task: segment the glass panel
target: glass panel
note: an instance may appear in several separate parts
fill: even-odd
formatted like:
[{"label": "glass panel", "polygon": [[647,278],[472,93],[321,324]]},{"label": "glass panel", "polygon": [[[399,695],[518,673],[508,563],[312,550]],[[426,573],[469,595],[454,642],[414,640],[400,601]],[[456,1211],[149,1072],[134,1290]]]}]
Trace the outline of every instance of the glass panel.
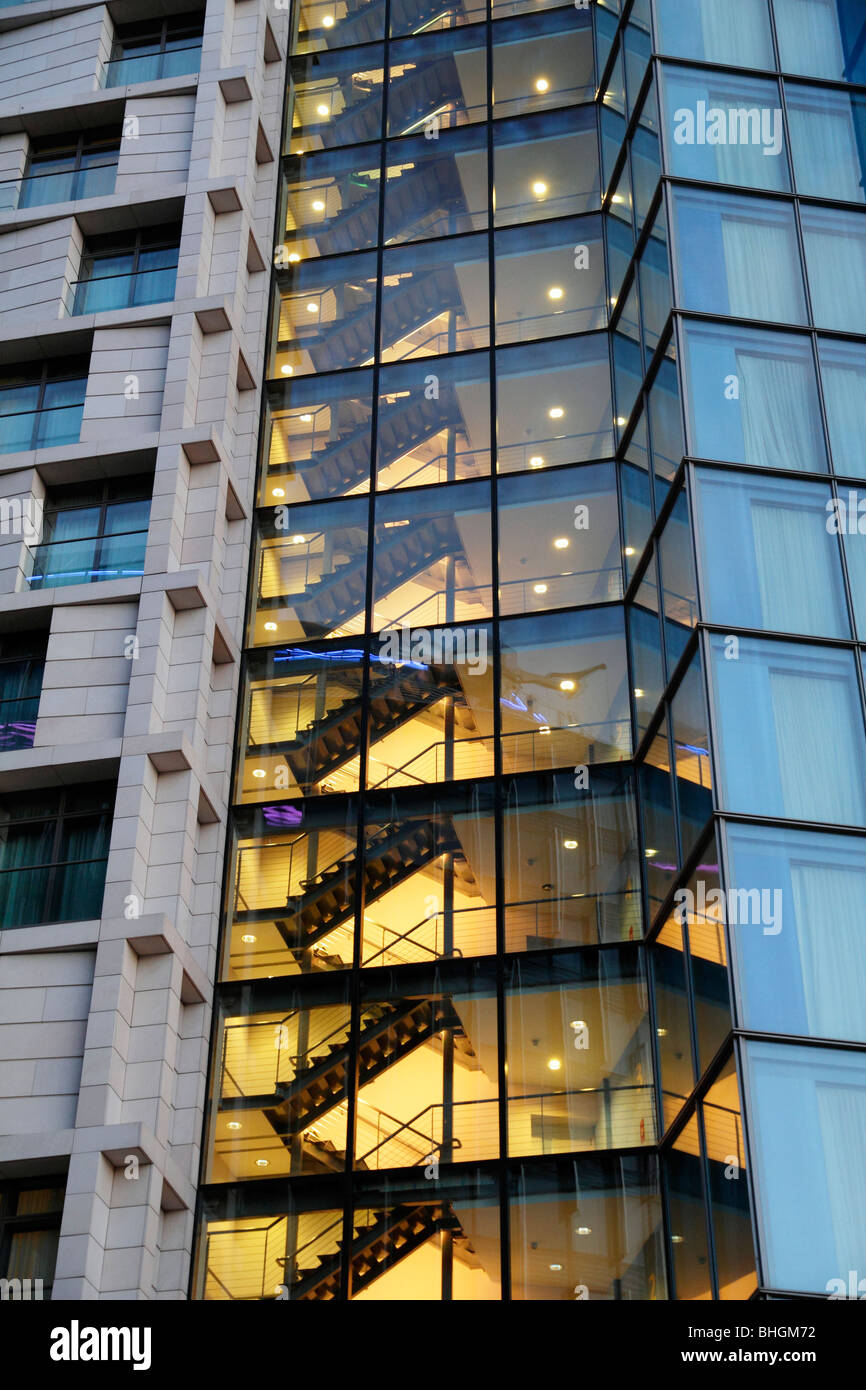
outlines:
[{"label": "glass panel", "polygon": [[666,1130],[676,1117],[690,1094],[695,1083],[682,927],[676,916],[671,915],[653,942],[651,954],[658,1047],[663,1125]]},{"label": "glass panel", "polygon": [[717,745],[722,772],[721,800],[731,810],[822,822],[861,825],[866,821],[866,756],[861,708],[851,652],[805,645],[721,636],[712,636],[715,702],[719,727]]},{"label": "glass panel", "polygon": [[646,544],[652,525],[650,482],[645,470],[647,450],[645,417],[642,416],[632,436],[628,450],[628,457],[640,458],[640,466],[632,467],[624,462],[621,466],[623,525],[625,544],[623,550],[626,566],[627,582],[631,580],[638,560]]},{"label": "glass panel", "polygon": [[690,451],[697,456],[751,464],[757,467],[814,472],[828,471],[812,350],[808,339],[794,336],[745,330],[719,325],[686,324],[685,328],[685,370],[688,383]]},{"label": "glass panel", "polygon": [[619,607],[583,611],[569,616],[556,614],[504,621],[501,625],[501,691],[503,772],[509,773],[621,760],[629,756],[631,745],[623,611]]},{"label": "glass panel", "polygon": [[495,233],[497,344],[504,344],[600,329],[607,323],[603,246],[599,221],[595,217],[579,221],[505,230]]},{"label": "glass panel", "polygon": [[298,638],[335,636],[363,630],[366,595],[368,502],[359,500],[319,507],[293,508],[289,519],[288,508],[275,507],[273,516],[263,513],[256,562],[256,609],[252,621],[250,638],[253,645],[267,645]]},{"label": "glass panel", "polygon": [[[355,1207],[354,1224],[358,1233],[353,1258],[352,1300],[363,1302],[394,1301],[493,1301],[501,1298],[499,1255],[500,1217],[496,1178],[479,1170],[442,1174],[432,1160],[420,1178],[389,1174],[376,1189],[365,1179],[364,1205]],[[459,1124],[462,1110],[455,1104],[454,1112]],[[383,1247],[389,1253],[381,1259]]]},{"label": "glass panel", "polygon": [[423,966],[390,977],[385,993],[376,974],[362,978],[363,1006],[376,1020],[359,1037],[360,1065],[354,1168],[372,1170],[471,1162],[499,1157],[497,1020],[495,970],[478,962],[468,969],[455,962],[447,971]]},{"label": "glass panel", "polygon": [[250,979],[342,968],[351,965],[357,892],[357,806],[351,798],[336,804],[313,797],[298,805],[289,802],[264,804],[238,816],[238,833],[226,911],[231,925],[226,938],[222,978]]},{"label": "glass panel", "polygon": [[452,31],[426,32],[422,37],[392,43],[390,47],[390,77],[388,97],[388,133],[392,136],[415,134],[422,129],[427,139],[438,139],[440,132],[487,119],[487,61],[485,31],[474,29],[456,34]]},{"label": "glass panel", "polygon": [[299,7],[298,34],[296,51],[300,53],[343,47],[349,47],[366,42],[384,38],[385,6],[382,0],[360,0],[356,3],[349,3],[345,0],[301,0]]},{"label": "glass panel", "polygon": [[369,364],[373,359],[376,297],[376,256],[372,255],[312,261],[278,274],[278,296],[275,306],[272,343],[268,371],[270,377],[329,372]]},{"label": "glass panel", "polygon": [[494,127],[494,225],[502,226],[582,213],[598,208],[600,194],[598,178],[596,133],[594,108],[589,106],[536,117],[526,117]]},{"label": "glass panel", "polygon": [[569,1162],[519,1165],[510,1178],[512,1294],[513,1300],[569,1301],[658,1300],[667,1298],[657,1160],[650,1155],[579,1157]]},{"label": "glass panel", "polygon": [[861,83],[866,82],[866,49],[863,42],[866,23],[858,0],[773,0],[782,71],[817,77]]},{"label": "glass panel", "polygon": [[[231,1217],[225,1217],[226,1203],[218,1204],[219,1216],[212,1213],[217,1204],[211,1197],[204,1209],[198,1254],[197,1297],[207,1301],[245,1300],[250,1301],[308,1301],[318,1298],[338,1298],[341,1290],[341,1242],[343,1234],[343,1212],[327,1204],[334,1202],[333,1189],[321,1191],[318,1184],[305,1183],[300,1189],[284,1184],[280,1199],[269,1203],[253,1202],[244,1186],[232,1190]],[[247,1216],[249,1207],[267,1208]]]},{"label": "glass panel", "polygon": [[493,115],[497,117],[527,114],[553,107],[574,106],[594,99],[595,91],[591,27],[580,23],[581,16],[567,10],[551,15],[539,15],[496,26],[494,30],[493,73]]},{"label": "glass panel", "polygon": [[524,951],[640,939],[643,933],[635,808],[632,788],[609,769],[578,769],[551,779],[520,778],[506,784],[503,829],[505,904],[505,946],[508,951]]},{"label": "glass panel", "polygon": [[[493,785],[475,780],[471,787],[425,789],[415,795],[400,794],[399,802],[386,793],[369,792],[366,805],[366,843],[362,965],[374,967],[425,964],[444,957],[490,955],[496,950],[495,904],[496,900]],[[371,736],[376,739],[382,707],[374,698],[371,714]]]},{"label": "glass panel", "polygon": [[[641,127],[635,131],[631,143],[630,155],[634,194],[634,204],[638,234],[642,229],[658,186],[661,170],[661,159],[658,133]],[[652,110],[655,102],[654,91],[650,90],[646,107]]]},{"label": "glass panel", "polygon": [[683,676],[671,705],[671,715],[673,727],[676,785],[680,819],[681,858],[687,859],[713,810],[712,797],[712,780],[709,749],[708,719],[700,656],[697,652]]},{"label": "glass panel", "polygon": [[829,528],[830,490],[821,484],[782,479],[744,477],[721,472],[698,471],[697,513],[707,619],[720,624],[820,636],[849,637],[838,543]]},{"label": "glass panel", "polygon": [[382,133],[383,48],[380,44],[317,54],[291,60],[292,99],[291,106],[291,133],[286,152],[297,154],[378,140]]},{"label": "glass panel", "polygon": [[657,347],[669,316],[673,300],[673,294],[667,245],[666,223],[664,208],[660,208],[640,258],[639,271],[643,329],[643,342],[648,362]]},{"label": "glass panel", "polygon": [[702,1146],[699,1134],[697,1117],[693,1115],[665,1157],[674,1275],[677,1301],[699,1301],[712,1299],[712,1294],[703,1177]]},{"label": "glass panel", "polygon": [[[318,1005],[310,1008],[284,983],[278,997],[272,988],[275,1008],[256,1003],[253,990],[244,991],[244,1008],[222,1014],[214,1073],[214,1101],[207,1181],[213,1183],[275,1178],[291,1174],[337,1172],[345,1167],[347,1143],[347,1092],[351,1073],[349,1043],[351,1013],[346,978],[330,974],[328,995],[317,993]],[[361,1027],[373,1028],[380,1021],[372,1010],[362,1015]]]},{"label": "glass panel", "polygon": [[436,361],[434,372],[428,359],[383,368],[379,378],[380,389],[377,437],[377,485],[380,491],[482,477],[490,472],[490,430],[489,359],[486,353]]},{"label": "glass panel", "polygon": [[[849,1296],[849,1280],[859,1282],[866,1231],[866,1194],[860,1176],[866,1157],[866,1063],[861,1053],[754,1042],[743,1048],[749,1082],[749,1124],[758,1196],[758,1217],[766,1281],[779,1289]],[[792,1166],[783,1156],[790,1152],[791,1134],[797,1135],[798,1163]]]},{"label": "glass panel", "polygon": [[677,189],[674,200],[680,307],[699,312],[767,321],[806,323],[806,311],[792,206],[788,204]]},{"label": "glass panel", "polygon": [[866,201],[864,186],[864,142],[866,138],[866,104],[862,98],[827,88],[810,88],[792,83],[786,83],[786,101],[796,183],[799,192],[817,197],[862,202]]},{"label": "glass panel", "polygon": [[861,457],[861,442],[866,432],[866,345],[819,338],[819,355],[824,396],[834,468],[838,474],[858,476],[863,472]]},{"label": "glass panel", "polygon": [[[500,612],[506,616],[622,599],[622,571],[614,465],[590,465],[582,469],[502,479],[499,484],[499,542]],[[563,519],[572,510],[574,536],[561,536]]]},{"label": "glass panel", "polygon": [[749,1298],[757,1285],[741,1108],[735,1065],[732,1056],[721,1070],[700,1107],[703,1117],[709,1184],[709,1196],[714,1235],[719,1299],[741,1301]]},{"label": "glass panel", "polygon": [[[708,73],[676,67],[665,67],[662,86],[670,172],[676,176],[749,187],[786,191],[790,186],[784,143],[783,119],[777,83],[716,72]],[[730,23],[739,23],[739,9],[735,20],[732,14]]]},{"label": "glass panel", "polygon": [[354,372],[346,375],[318,376],[268,386],[267,411],[267,464],[261,480],[260,502],[282,506],[287,513],[287,504],[369,491],[371,469],[372,373]]},{"label": "glass panel", "polygon": [[775,65],[766,0],[742,0],[735,8],[726,0],[657,0],[656,17],[659,51],[667,55],[733,66],[772,69]]},{"label": "glass panel", "polygon": [[635,952],[628,948],[610,947],[601,952],[587,948],[579,954],[514,960],[508,967],[506,993],[509,1152],[512,1156],[635,1147],[655,1142],[651,1052],[645,980]]},{"label": "glass panel", "polygon": [[676,890],[674,902],[686,926],[697,1032],[699,1072],[704,1073],[730,1034],[733,1023],[730,998],[726,938],[726,917],[720,883],[717,847],[713,836],[704,849],[701,857],[705,862],[699,863],[690,879],[687,892]]},{"label": "glass panel", "polygon": [[486,14],[485,0],[391,0],[390,21],[392,36],[443,29],[450,30],[458,26],[482,21]]},{"label": "glass panel", "polygon": [[496,353],[498,429],[497,466],[499,473],[521,472],[608,456],[613,453],[609,360],[606,334],[500,350]]},{"label": "glass panel", "polygon": [[668,673],[672,675],[684,651],[691,633],[697,622],[697,595],[689,511],[685,491],[681,490],[667,519],[659,541],[659,557],[662,586],[664,621],[664,634]]},{"label": "glass panel", "polygon": [[668,718],[666,714],[647,752],[645,763],[639,768],[639,778],[648,899],[649,903],[648,914],[651,922],[673,885],[679,864],[674,817],[673,794],[668,736]]},{"label": "glass panel", "polygon": [[857,213],[803,206],[802,211],[803,235],[814,322],[820,327],[860,333],[866,331],[866,216]]},{"label": "glass panel", "polygon": [[489,342],[490,296],[487,238],[471,236],[425,243],[422,247],[410,246],[386,249],[383,258],[383,285],[381,311],[381,360],[388,362],[487,347]]},{"label": "glass panel", "polygon": [[380,158],[378,146],[365,149],[334,149],[315,156],[293,157],[286,161],[285,213],[286,217],[285,243],[279,264],[289,264],[312,256],[359,250],[376,244],[378,232],[379,214]]},{"label": "glass panel", "polygon": [[633,675],[635,682],[634,695],[637,736],[639,740],[646,731],[660,700],[665,684],[658,614],[639,606],[645,595],[640,591],[637,600],[630,610],[631,651]]},{"label": "glass panel", "polygon": [[758,1030],[866,1043],[866,1021],[861,1010],[866,971],[862,946],[862,925],[866,895],[866,842],[860,838],[728,823],[726,833],[731,871],[728,911],[735,954],[743,1025]]},{"label": "glass panel", "polygon": [[417,137],[389,142],[387,149],[384,228],[384,243],[399,243],[484,229],[487,225],[487,149],[484,130],[466,126],[458,130],[446,130],[434,140]]}]

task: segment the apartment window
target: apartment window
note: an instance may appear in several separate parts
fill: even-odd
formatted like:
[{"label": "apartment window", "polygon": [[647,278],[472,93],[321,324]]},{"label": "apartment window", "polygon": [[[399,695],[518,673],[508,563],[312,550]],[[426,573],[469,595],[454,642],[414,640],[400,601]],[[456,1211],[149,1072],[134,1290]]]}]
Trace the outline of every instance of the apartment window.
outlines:
[{"label": "apartment window", "polygon": [[796,184],[800,193],[816,197],[863,203],[866,199],[864,188],[864,138],[866,134],[866,99],[848,92],[786,83],[786,104]]},{"label": "apartment window", "polygon": [[112,784],[93,784],[77,787],[26,792],[0,798],[0,920],[5,928],[98,918],[101,912],[115,793]]},{"label": "apartment window", "polygon": [[26,208],[110,194],[114,191],[121,136],[119,130],[102,130],[80,133],[76,139],[52,137],[32,141],[25,176],[21,181],[18,208]]},{"label": "apartment window", "polygon": [[773,4],[782,70],[786,72],[835,80],[863,83],[866,78],[866,23],[859,0],[773,0]]},{"label": "apartment window", "polygon": [[12,633],[0,635],[0,751],[9,751],[32,746],[34,742],[37,716],[43,676],[48,631],[32,633]]},{"label": "apartment window", "polygon": [[32,363],[0,377],[0,454],[78,442],[87,383],[89,361],[80,357]]},{"label": "apartment window", "polygon": [[6,1296],[12,1299],[45,1300],[50,1298],[54,1275],[65,1190],[65,1176],[0,1183],[0,1279],[9,1280],[11,1285]]},{"label": "apartment window", "polygon": [[136,476],[56,489],[49,495],[45,508],[42,541],[35,550],[32,573],[27,581],[29,590],[142,575],[152,488],[150,476]]},{"label": "apartment window", "polygon": [[86,242],[81,267],[81,276],[76,285],[72,314],[80,314],[127,308],[171,300],[174,295],[181,232],[177,226],[138,229],[123,239],[113,233],[91,238]]},{"label": "apartment window", "polygon": [[203,15],[194,12],[149,20],[116,27],[112,55],[107,67],[105,87],[113,87],[179,76],[197,71],[199,67],[203,30]]},{"label": "apartment window", "polygon": [[775,67],[766,0],[743,0],[735,7],[726,0],[658,0],[657,11],[660,51],[670,56],[740,67],[771,68]]},{"label": "apartment window", "polygon": [[670,172],[678,176],[728,184],[783,191],[790,187],[784,144],[783,118],[777,82],[686,69],[677,67],[664,70],[663,90]]}]

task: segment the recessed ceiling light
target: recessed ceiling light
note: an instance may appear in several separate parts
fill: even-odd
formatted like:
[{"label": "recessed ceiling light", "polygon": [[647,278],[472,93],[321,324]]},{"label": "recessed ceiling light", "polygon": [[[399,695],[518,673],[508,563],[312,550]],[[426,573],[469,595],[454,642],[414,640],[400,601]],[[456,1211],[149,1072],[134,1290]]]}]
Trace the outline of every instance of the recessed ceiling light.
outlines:
[{"label": "recessed ceiling light", "polygon": [[563,418],[565,412],[563,408],[558,406],[550,408],[549,413],[549,417],[552,419],[559,419]]},{"label": "recessed ceiling light", "polygon": [[576,1234],[583,1236],[591,1233],[591,1228],[584,1226],[579,1226],[577,1229]]},{"label": "recessed ceiling light", "polygon": [[316,109],[318,115],[322,117],[327,117],[329,114],[329,107],[325,104],[319,104]]},{"label": "recessed ceiling light", "polygon": [[289,262],[294,264],[299,262],[301,258],[298,252],[293,252],[289,254],[288,259]]},{"label": "recessed ceiling light", "polygon": [[625,200],[623,195],[617,194],[612,195],[612,202],[615,204],[622,204]]},{"label": "recessed ceiling light", "polygon": [[559,300],[563,298],[564,292],[561,286],[552,286],[547,290],[548,297],[552,300]]},{"label": "recessed ceiling light", "polygon": [[640,699],[644,698],[645,694],[644,690],[640,688],[634,688],[634,694],[635,698]]},{"label": "recessed ceiling light", "polygon": [[266,776],[266,770],[264,769],[258,768],[253,770],[252,774],[254,778],[261,779]]},{"label": "recessed ceiling light", "polygon": [[541,456],[532,456],[529,460],[529,467],[532,469],[538,469],[544,466],[544,458]]},{"label": "recessed ceiling light", "polygon": [[319,199],[313,201],[312,206],[313,210],[320,212],[325,210],[325,202]]},{"label": "recessed ceiling light", "polygon": [[335,20],[332,15],[327,15],[323,17],[322,24],[324,28],[330,28],[334,26]]},{"label": "recessed ceiling light", "polygon": [[616,417],[616,423],[618,427],[623,428],[627,425],[627,417]]},{"label": "recessed ceiling light", "polygon": [[293,535],[291,539],[291,544],[301,544],[305,542],[305,536],[299,534],[297,535]]},{"label": "recessed ceiling light", "polygon": [[230,1130],[236,1131],[241,1129],[241,1123],[236,1121],[232,1121],[227,1123],[227,1128]]},{"label": "recessed ceiling light", "polygon": [[277,624],[274,622],[267,622],[263,625],[266,631],[277,631]]},{"label": "recessed ceiling light", "polygon": [[578,848],[578,841],[574,840],[564,840],[563,843],[563,847],[568,850],[572,850]]},{"label": "recessed ceiling light", "polygon": [[311,422],[313,418],[312,415],[308,413],[303,413],[300,417],[301,422],[307,423]]},{"label": "recessed ceiling light", "polygon": [[557,1071],[561,1069],[561,1060],[555,1057],[548,1060],[547,1067],[552,1071]]},{"label": "recessed ceiling light", "polygon": [[307,312],[315,314],[318,312],[318,305],[313,302],[309,302],[306,306]]},{"label": "recessed ceiling light", "polygon": [[555,549],[562,550],[568,548],[569,544],[568,538],[562,537],[557,537],[553,543]]},{"label": "recessed ceiling light", "polygon": [[548,586],[543,583],[539,583],[534,585],[533,592],[539,595],[545,594],[548,590]]},{"label": "recessed ceiling light", "polygon": [[546,183],[541,180],[533,181],[532,188],[533,194],[537,197],[542,197],[548,192],[548,187]]},{"label": "recessed ceiling light", "polygon": [[676,1234],[671,1236],[672,1243],[677,1244],[684,1243],[684,1237]]},{"label": "recessed ceiling light", "polygon": [[260,1158],[255,1161],[257,1167],[265,1168],[269,1165],[269,1160],[264,1158]]},{"label": "recessed ceiling light", "polygon": [[659,1038],[663,1038],[667,1036],[667,1030],[663,1027],[658,1027],[657,1030],[657,1035]]},{"label": "recessed ceiling light", "polygon": [[549,1265],[550,1272],[560,1272],[562,1269],[562,1265],[558,1263],[553,1263]]},{"label": "recessed ceiling light", "polygon": [[293,375],[293,367],[288,364],[283,364],[281,368],[281,373],[284,375]]},{"label": "recessed ceiling light", "polygon": [[650,848],[645,850],[645,857],[652,858],[656,856],[658,852],[658,850],[654,848]]},{"label": "recessed ceiling light", "polygon": [[568,679],[560,681],[560,690],[567,692],[571,692],[575,690],[575,681]]},{"label": "recessed ceiling light", "polygon": [[273,488],[272,491],[272,495],[277,498],[282,498],[286,496],[284,488]]},{"label": "recessed ceiling light", "polygon": [[573,1030],[578,1031],[586,1027],[585,1021],[581,1020],[576,1020],[571,1022],[570,1026],[571,1026]]},{"label": "recessed ceiling light", "polygon": [[538,730],[539,735],[549,735],[551,731],[549,726],[541,726]]},{"label": "recessed ceiling light", "polygon": [[257,939],[255,935],[249,934],[244,934],[241,939],[243,943],[247,944],[251,944],[255,943]]},{"label": "recessed ceiling light", "polygon": [[634,547],[628,546],[624,550],[624,554],[626,557],[630,557],[634,556],[635,552]]},{"label": "recessed ceiling light", "polygon": [[535,85],[536,90],[541,93],[546,92],[549,88],[549,81],[543,77],[536,80]]}]

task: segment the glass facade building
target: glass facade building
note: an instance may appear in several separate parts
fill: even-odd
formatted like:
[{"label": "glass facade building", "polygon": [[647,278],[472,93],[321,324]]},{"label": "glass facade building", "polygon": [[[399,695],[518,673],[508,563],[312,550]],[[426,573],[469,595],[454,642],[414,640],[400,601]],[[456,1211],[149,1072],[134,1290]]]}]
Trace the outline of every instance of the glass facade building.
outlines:
[{"label": "glass facade building", "polygon": [[818,1295],[866,1264],[866,1021],[866,953],[857,934],[866,902],[866,490],[858,449],[866,433],[866,14],[856,0],[653,0],[557,5],[538,0],[297,0],[292,19],[255,520],[193,1298],[212,1300],[719,1300]]}]

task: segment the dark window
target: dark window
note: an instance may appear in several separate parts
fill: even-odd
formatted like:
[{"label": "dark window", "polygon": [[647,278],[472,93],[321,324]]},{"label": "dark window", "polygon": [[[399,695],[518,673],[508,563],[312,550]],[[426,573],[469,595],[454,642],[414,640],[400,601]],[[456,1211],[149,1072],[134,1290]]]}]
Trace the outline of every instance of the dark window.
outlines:
[{"label": "dark window", "polygon": [[118,129],[102,129],[64,138],[53,136],[32,141],[25,177],[21,181],[18,208],[25,208],[89,197],[111,194],[114,190],[121,135]]},{"label": "dark window", "polygon": [[7,928],[57,922],[98,918],[101,912],[115,793],[112,784],[93,784],[70,788],[38,790],[0,797],[0,922]]},{"label": "dark window", "polygon": [[46,632],[11,633],[0,636],[0,752],[30,747],[34,744],[37,715],[42,683],[48,633]]},{"label": "dark window", "polygon": [[105,86],[110,87],[155,80],[195,72],[199,69],[203,27],[203,14],[194,12],[117,26],[111,58],[108,65]]},{"label": "dark window", "polygon": [[181,231],[177,225],[138,229],[128,234],[109,234],[91,238],[86,242],[72,312],[78,314],[125,308],[171,300],[174,295]]},{"label": "dark window", "polygon": [[67,358],[31,363],[17,370],[0,375],[0,454],[78,442],[87,383],[89,363],[87,358]]},{"label": "dark window", "polygon": [[149,518],[152,478],[148,475],[115,479],[54,489],[48,496],[45,507],[42,540],[35,552],[32,573],[28,581],[31,590],[138,575],[142,574]]},{"label": "dark window", "polygon": [[3,1299],[45,1300],[50,1298],[55,1268],[66,1181],[64,1176],[50,1176],[16,1182],[0,1182],[0,1279],[11,1281],[0,1292]]}]

